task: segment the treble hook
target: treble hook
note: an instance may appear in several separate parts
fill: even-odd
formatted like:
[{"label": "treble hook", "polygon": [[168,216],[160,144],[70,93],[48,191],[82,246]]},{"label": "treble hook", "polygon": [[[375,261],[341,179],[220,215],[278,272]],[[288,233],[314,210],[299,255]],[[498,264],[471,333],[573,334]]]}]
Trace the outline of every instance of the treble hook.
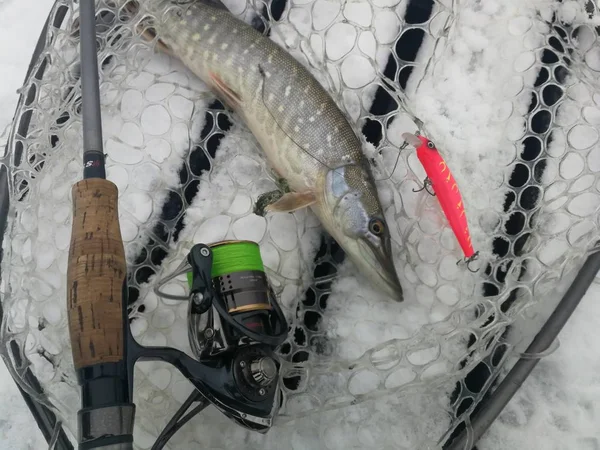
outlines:
[{"label": "treble hook", "polygon": [[[399,161],[400,153],[403,150],[409,145],[408,142],[404,142],[398,149],[397,158],[393,168],[390,174],[387,178],[381,179],[375,181],[386,181],[390,179],[393,175],[395,171]],[[373,156],[370,160],[373,165],[373,166],[377,167],[377,162]],[[377,152],[378,155],[381,156],[383,155],[383,149],[379,149]]]},{"label": "treble hook", "polygon": [[432,187],[432,183],[428,176],[426,177],[423,182],[423,186],[422,188],[417,190],[413,189],[411,190],[416,193],[425,190],[432,196],[436,196],[437,195],[428,188]]},{"label": "treble hook", "polygon": [[463,260],[459,260],[456,264],[458,265],[461,263],[465,263],[468,270],[473,273],[477,273],[479,270],[479,268],[475,270],[473,270],[470,266],[470,264],[478,259],[479,255],[479,251],[478,251],[468,258],[464,258]]}]

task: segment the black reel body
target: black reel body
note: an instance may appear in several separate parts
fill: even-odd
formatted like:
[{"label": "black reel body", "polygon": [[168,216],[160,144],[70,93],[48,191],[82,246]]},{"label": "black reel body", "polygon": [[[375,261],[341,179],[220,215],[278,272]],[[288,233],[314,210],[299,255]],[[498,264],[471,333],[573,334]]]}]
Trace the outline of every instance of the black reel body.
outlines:
[{"label": "black reel body", "polygon": [[[248,270],[224,274],[212,278],[212,252],[208,246],[198,244],[192,248],[187,258],[191,269],[192,276],[188,320],[188,334],[193,352],[200,362],[209,363],[219,358],[229,367],[227,376],[234,383],[223,387],[237,391],[252,405],[267,403],[273,406],[278,383],[279,365],[274,354],[275,349],[287,338],[287,323],[264,272]],[[244,420],[244,427],[248,422],[247,417],[238,416]]]},{"label": "black reel body", "polygon": [[[158,295],[168,298],[188,301],[188,336],[195,359],[174,348],[143,347],[137,344],[129,332],[129,356],[132,366],[137,359],[163,360],[176,366],[194,385],[201,396],[243,427],[264,433],[271,427],[273,417],[277,410],[280,363],[275,355],[276,348],[286,340],[288,333],[287,321],[268,282],[265,273],[257,270],[239,271],[212,277],[213,253],[210,246],[198,244],[191,249],[186,262],[173,274],[161,281],[155,290]],[[159,289],[175,277],[189,272],[190,292],[186,297],[166,294]]]}]

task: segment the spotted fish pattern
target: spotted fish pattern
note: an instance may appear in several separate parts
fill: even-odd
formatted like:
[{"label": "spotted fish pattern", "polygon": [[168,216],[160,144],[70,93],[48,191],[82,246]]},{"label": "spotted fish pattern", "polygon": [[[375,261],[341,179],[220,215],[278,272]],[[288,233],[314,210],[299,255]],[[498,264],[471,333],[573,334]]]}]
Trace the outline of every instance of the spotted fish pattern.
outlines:
[{"label": "spotted fish pattern", "polygon": [[306,68],[276,43],[233,15],[224,7],[214,2],[195,1],[184,6],[162,1],[148,1],[138,5],[142,26],[153,29],[159,41],[159,48],[182,61],[192,72],[209,85],[219,98],[241,118],[256,138],[275,172],[286,181],[291,191],[269,207],[271,211],[291,211],[304,207],[310,207],[326,230],[340,245],[362,273],[378,288],[397,301],[404,299],[391,254],[391,239],[368,160],[363,154],[361,142],[349,122],[328,93]]}]

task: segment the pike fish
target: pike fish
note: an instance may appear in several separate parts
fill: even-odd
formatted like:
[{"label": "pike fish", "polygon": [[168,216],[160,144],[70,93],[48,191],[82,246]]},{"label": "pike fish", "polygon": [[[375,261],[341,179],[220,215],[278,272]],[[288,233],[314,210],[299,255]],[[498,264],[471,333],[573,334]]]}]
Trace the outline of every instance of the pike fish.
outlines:
[{"label": "pike fish", "polygon": [[376,287],[397,301],[403,301],[403,292],[392,258],[390,235],[368,160],[363,153],[361,143],[347,119],[327,92],[306,68],[276,43],[233,15],[217,0],[200,0],[181,6],[165,0],[150,0],[136,3],[142,18],[141,25],[152,29],[151,36],[157,38],[158,48],[177,58],[210,87],[215,94],[241,118],[260,144],[269,164],[290,189],[272,200],[265,210],[273,212],[290,212],[306,207],[311,208],[329,234],[336,240],[359,270]]}]

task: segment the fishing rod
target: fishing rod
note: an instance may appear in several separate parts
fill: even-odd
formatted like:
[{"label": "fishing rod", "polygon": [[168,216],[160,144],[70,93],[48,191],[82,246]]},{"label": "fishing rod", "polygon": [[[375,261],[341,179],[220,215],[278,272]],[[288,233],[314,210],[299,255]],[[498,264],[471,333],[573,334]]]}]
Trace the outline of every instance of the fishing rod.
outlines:
[{"label": "fishing rod", "polygon": [[[210,404],[243,427],[264,433],[269,430],[279,404],[279,375],[281,364],[275,353],[276,348],[286,340],[288,333],[287,321],[268,282],[257,243],[248,241],[230,241],[194,245],[176,273],[159,282],[156,291],[158,295],[188,302],[188,336],[195,359],[178,349],[167,347],[143,347],[132,337],[127,312],[127,266],[118,215],[118,190],[115,184],[107,180],[103,147],[96,37],[95,0],[80,0],[80,33],[83,141],[83,179],[72,186],[73,220],[67,275],[67,304],[73,361],[81,391],[81,408],[78,413],[77,438],[80,450],[97,449],[128,450],[133,448],[133,432],[136,406],[133,401],[133,369],[137,360],[160,360],[174,365],[196,388],[165,428],[152,448],[158,450],[184,424]],[[189,295],[171,296],[159,290],[164,284],[184,273],[188,278]]]},{"label": "fishing rod", "polygon": [[78,413],[78,440],[80,449],[97,448],[132,449],[135,407],[128,381],[125,334],[126,318],[126,281],[127,269],[118,216],[118,190],[115,184],[106,179],[106,174],[103,148],[96,38],[95,0],[80,0],[80,35],[83,141],[83,179],[72,187],[73,209],[73,220],[68,263],[67,284],[67,302],[70,336],[74,365],[81,390],[81,409]]}]

